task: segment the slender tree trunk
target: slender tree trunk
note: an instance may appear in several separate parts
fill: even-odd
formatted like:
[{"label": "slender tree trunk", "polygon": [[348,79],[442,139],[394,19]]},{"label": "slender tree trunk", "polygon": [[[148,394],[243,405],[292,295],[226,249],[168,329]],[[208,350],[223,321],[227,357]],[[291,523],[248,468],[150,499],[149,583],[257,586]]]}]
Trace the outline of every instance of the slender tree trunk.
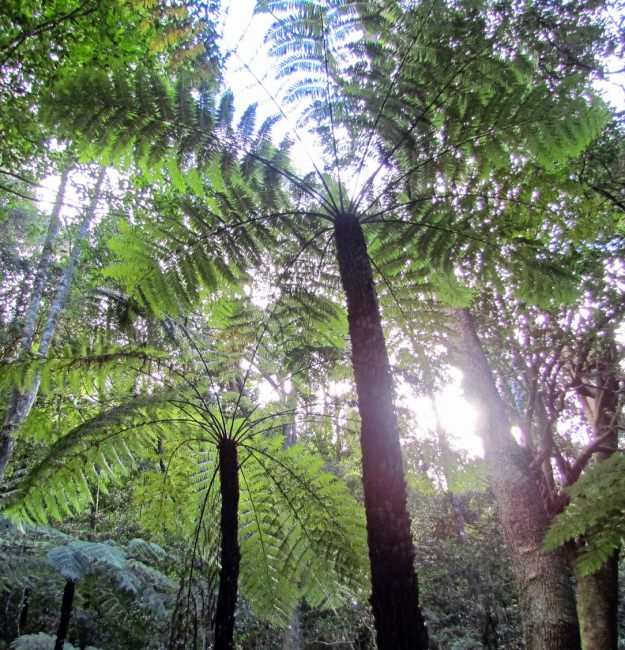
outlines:
[{"label": "slender tree trunk", "polygon": [[75,591],[76,581],[67,579],[62,597],[61,614],[54,650],[63,650],[64,642],[66,638],[70,622],[72,612],[73,602]]},{"label": "slender tree trunk", "polygon": [[481,425],[485,454],[489,467],[491,485],[496,499],[506,542],[519,592],[526,650],[579,650],[580,639],[573,592],[567,568],[562,553],[541,553],[541,544],[549,523],[538,487],[531,475],[529,460],[510,433],[511,425],[477,334],[471,314],[467,309],[456,310],[461,341],[467,392],[477,402],[482,415]]},{"label": "slender tree trunk", "polygon": [[28,620],[28,616],[30,600],[30,588],[24,588],[23,593],[22,600],[20,606],[19,618],[18,623],[18,635],[22,635],[26,627]]},{"label": "slender tree trunk", "polygon": [[30,300],[25,315],[22,337],[20,343],[20,353],[28,353],[31,349],[37,320],[47,278],[60,225],[60,213],[63,206],[65,193],[70,171],[69,166],[63,169],[44,244],[32,287]]},{"label": "slender tree trunk", "polygon": [[372,580],[371,604],[375,621],[378,650],[420,650],[428,646],[428,637],[418,600],[418,584],[415,570],[410,518],[407,511],[406,492],[398,427],[394,404],[394,393],[379,309],[364,234],[356,215],[344,214],[335,219],[335,242],[342,285],[346,296],[353,365],[361,424],[362,474],[367,524],[367,533]]},{"label": "slender tree trunk", "polygon": [[[106,169],[102,167],[97,179],[92,198],[80,227],[68,261],[65,267],[49,310],[39,345],[38,355],[44,359],[47,354],[72,282],[83,244],[94,218]],[[0,483],[1,483],[15,446],[15,433],[27,418],[37,397],[40,383],[40,373],[37,371],[30,386],[22,392],[15,387],[11,392],[8,406],[0,434]],[[38,293],[34,292],[25,326],[21,347],[23,352],[29,351],[32,345],[33,338],[35,314],[31,323],[31,309],[33,302],[37,303],[37,314],[39,309],[45,275],[39,288],[39,271],[36,283]],[[67,179],[64,175],[53,214],[57,213],[56,219],[58,223],[58,215]],[[48,247],[50,252],[46,253],[48,266],[52,251],[51,244],[48,246],[48,236],[44,250]],[[26,339],[29,347],[24,347]]]},{"label": "slender tree trunk", "polygon": [[284,631],[282,635],[282,641],[281,646],[282,650],[299,650],[302,642],[301,623],[301,618],[299,606],[294,609],[288,626]]},{"label": "slender tree trunk", "polygon": [[219,590],[215,618],[215,629],[214,650],[234,650],[233,640],[240,560],[240,551],[238,541],[238,519],[239,485],[237,452],[236,441],[224,438],[219,445],[219,463],[222,499],[220,528],[221,532],[221,565],[219,577]]}]

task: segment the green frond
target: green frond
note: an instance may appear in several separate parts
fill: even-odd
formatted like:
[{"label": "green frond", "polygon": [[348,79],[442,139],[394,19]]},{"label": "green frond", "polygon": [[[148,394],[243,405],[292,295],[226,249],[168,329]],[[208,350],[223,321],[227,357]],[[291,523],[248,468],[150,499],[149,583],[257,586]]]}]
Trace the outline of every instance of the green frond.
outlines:
[{"label": "green frond", "polygon": [[580,545],[575,561],[578,569],[582,575],[588,575],[601,568],[614,553],[620,548],[625,537],[625,455],[617,451],[604,461],[592,465],[576,483],[566,490],[572,499],[562,514],[557,515],[544,540],[544,549],[548,551],[556,549],[569,541],[578,541]]},{"label": "green frond", "polygon": [[[56,639],[56,637],[42,632],[35,634],[23,635],[14,640],[11,645],[11,650],[54,650]],[[77,650],[76,647],[67,641],[65,641],[63,645],[63,650]],[[100,650],[94,646],[86,646],[84,650]]]},{"label": "green frond", "polygon": [[36,381],[40,381],[40,390],[45,394],[50,393],[82,395],[86,386],[98,386],[104,388],[107,380],[114,380],[120,390],[125,383],[130,388],[132,378],[138,370],[147,371],[165,355],[161,351],[145,348],[125,348],[98,343],[90,347],[85,341],[78,346],[67,345],[60,351],[51,351],[45,359],[34,355],[11,362],[0,363],[0,388],[6,389],[15,386],[22,392],[28,390]]},{"label": "green frond", "polygon": [[322,469],[322,460],[309,455],[296,445],[284,451],[281,438],[274,438],[240,451],[243,456],[240,505],[241,591],[261,618],[283,624],[287,622],[298,599],[303,598],[313,607],[334,606],[350,594],[357,594],[364,588],[367,562],[363,513],[349,494],[345,485],[335,477]]},{"label": "green frond", "polygon": [[60,437],[47,447],[44,457],[28,468],[23,476],[17,475],[0,499],[0,506],[6,514],[15,519],[43,523],[82,513],[92,502],[92,491],[97,485],[105,494],[109,483],[118,483],[134,469],[141,458],[153,458],[159,437],[165,434],[160,422],[165,422],[172,417],[172,412],[163,395],[155,393],[149,396],[129,399],[122,404],[85,421]]},{"label": "green frond", "polygon": [[48,564],[68,580],[76,581],[81,580],[90,573],[104,567],[109,567],[117,571],[122,571],[126,569],[126,555],[119,547],[112,543],[101,543],[76,540],[68,544],[56,548],[49,551],[47,557]]}]

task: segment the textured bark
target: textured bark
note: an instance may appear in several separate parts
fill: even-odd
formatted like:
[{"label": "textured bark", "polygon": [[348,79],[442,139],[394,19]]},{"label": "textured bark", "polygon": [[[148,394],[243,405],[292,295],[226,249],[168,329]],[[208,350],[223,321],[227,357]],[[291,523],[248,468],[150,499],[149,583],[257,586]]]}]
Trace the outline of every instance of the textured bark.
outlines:
[{"label": "textured bark", "polygon": [[549,521],[538,487],[531,474],[528,457],[517,444],[510,432],[511,427],[507,414],[476,332],[472,317],[467,309],[456,311],[462,348],[466,392],[476,401],[483,416],[480,423],[486,459],[489,467],[490,481],[497,503],[505,539],[519,591],[526,650],[576,650],[581,647],[573,590],[563,555],[559,552],[543,553],[540,549]]},{"label": "textured bark", "polygon": [[616,650],[618,646],[617,614],[618,610],[618,554],[616,553],[607,564],[593,574],[585,576],[577,575],[577,607],[583,650]]},{"label": "textured bark", "polygon": [[219,577],[219,590],[215,618],[215,635],[214,646],[215,650],[234,650],[233,638],[240,562],[240,551],[238,541],[238,519],[239,485],[236,441],[225,439],[219,443],[219,463],[222,499],[220,528],[221,532],[221,565]]},{"label": "textured bark", "polygon": [[[583,650],[618,650],[618,551],[614,555],[602,568],[590,575],[582,576],[576,570],[577,586],[577,609]],[[601,447],[593,454],[600,463],[610,457],[618,449],[618,424],[621,407],[618,362],[618,355],[615,342],[607,346],[602,358],[593,366],[597,377],[581,382],[576,389],[577,397],[583,409],[594,439],[603,441]]]},{"label": "textured bark", "polygon": [[64,642],[66,637],[70,622],[72,611],[76,582],[68,579],[66,582],[62,599],[60,620],[55,643],[54,650],[63,650]]},{"label": "textured bark", "polygon": [[353,365],[361,424],[362,470],[372,587],[371,603],[375,622],[378,650],[419,650],[428,646],[427,632],[419,606],[417,577],[414,567],[414,552],[406,503],[406,489],[397,421],[394,406],[394,394],[387,352],[381,324],[381,320],[365,238],[360,224],[354,215],[344,214],[335,219],[335,242],[342,284],[346,296]]},{"label": "textured bark", "polygon": [[[39,344],[38,355],[44,358],[47,354],[72,282],[84,241],[94,219],[101,187],[105,174],[105,169],[101,168],[91,201],[81,224],[68,261],[64,269],[49,310]],[[40,383],[40,373],[37,372],[28,389],[22,392],[15,388],[11,391],[8,406],[0,434],[0,482],[2,481],[15,446],[15,433],[27,418],[37,397]],[[30,351],[34,334],[34,325],[39,309],[47,272],[40,275],[38,270],[28,315],[26,319],[21,345],[22,353]],[[53,220],[57,222],[55,227],[58,231],[58,223],[67,177],[64,173],[51,220],[51,229]],[[43,258],[46,258],[45,266],[48,267],[52,253],[52,244],[56,237],[50,238],[50,228],[39,267],[44,266]],[[31,315],[32,307],[36,302],[36,311]]]}]

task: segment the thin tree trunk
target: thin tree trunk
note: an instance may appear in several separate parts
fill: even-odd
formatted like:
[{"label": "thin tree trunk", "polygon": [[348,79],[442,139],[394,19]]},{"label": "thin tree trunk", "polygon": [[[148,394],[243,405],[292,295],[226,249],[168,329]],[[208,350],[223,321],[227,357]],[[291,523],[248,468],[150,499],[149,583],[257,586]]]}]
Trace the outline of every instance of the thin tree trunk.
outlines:
[{"label": "thin tree trunk", "polygon": [[54,650],[63,650],[64,642],[68,631],[71,618],[76,581],[67,579],[62,597],[61,614]]},{"label": "thin tree trunk", "polygon": [[214,650],[234,650],[233,640],[240,560],[240,551],[238,541],[238,519],[239,485],[237,452],[236,441],[229,439],[223,439],[219,445],[219,464],[222,502],[221,509],[221,565],[219,577],[219,589],[215,617],[215,627]]},{"label": "thin tree trunk", "polygon": [[44,244],[32,287],[30,301],[25,314],[22,337],[20,343],[20,353],[28,353],[31,349],[37,320],[47,278],[60,225],[60,213],[63,206],[65,193],[70,171],[69,166],[63,169]]},{"label": "thin tree trunk", "polygon": [[365,238],[360,223],[354,215],[344,214],[336,219],[334,228],[337,256],[342,284],[346,296],[353,365],[361,424],[362,472],[372,584],[371,604],[375,621],[378,650],[420,650],[428,646],[428,637],[418,600],[418,584],[415,570],[410,518],[407,511],[406,492],[398,427],[394,404],[394,392],[381,320]]},{"label": "thin tree trunk", "polygon": [[282,650],[300,650],[302,641],[301,619],[300,609],[298,605],[293,611],[288,627],[282,632],[282,641],[281,646]]},{"label": "thin tree trunk", "polygon": [[[85,239],[94,219],[101,188],[106,169],[102,167],[97,179],[92,198],[80,227],[71,253],[60,280],[53,300],[51,304],[39,345],[38,355],[44,359],[47,354],[66,300]],[[0,435],[0,483],[1,483],[15,446],[15,433],[27,418],[37,397],[40,383],[40,372],[37,372],[28,388],[22,392],[15,387],[11,392],[7,410]],[[30,312],[26,322],[24,336],[22,340],[22,352],[28,351],[32,345],[33,333],[30,329]],[[62,194],[60,189],[54,211],[62,202]],[[38,313],[43,285],[40,293],[36,299]],[[28,348],[23,347],[28,333]],[[63,192],[67,179],[61,181]],[[47,238],[44,252],[49,242]],[[48,258],[52,252],[50,247]]]},{"label": "thin tree trunk", "polygon": [[491,485],[496,499],[506,542],[519,592],[526,650],[576,650],[580,648],[580,639],[573,592],[567,568],[562,553],[541,553],[541,544],[549,523],[538,487],[532,477],[528,459],[510,433],[511,425],[477,334],[471,314],[467,309],[456,310],[461,341],[465,374],[470,380],[466,382],[467,392],[478,404],[483,417],[481,423],[485,454],[489,467]]},{"label": "thin tree trunk", "polygon": [[22,599],[20,605],[20,609],[18,623],[18,635],[22,635],[26,627],[28,620],[28,616],[30,600],[30,588],[24,588],[23,593]]}]

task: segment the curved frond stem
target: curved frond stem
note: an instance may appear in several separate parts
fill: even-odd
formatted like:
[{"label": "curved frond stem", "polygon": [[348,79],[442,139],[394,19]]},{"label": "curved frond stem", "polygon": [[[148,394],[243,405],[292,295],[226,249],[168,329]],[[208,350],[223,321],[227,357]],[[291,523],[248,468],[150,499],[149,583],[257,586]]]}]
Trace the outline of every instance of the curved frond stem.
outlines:
[{"label": "curved frond stem", "polygon": [[[331,197],[331,193],[323,175],[308,148],[305,144],[296,126],[292,125],[291,121],[286,113],[280,104],[264,83],[251,69],[248,63],[243,60],[237,51],[226,44],[226,51],[234,55],[277,109],[280,115],[287,123],[291,131],[295,136],[298,142],[302,147],[316,174],[326,191],[328,197]],[[323,194],[315,192],[316,198],[329,207],[331,212],[335,206],[331,203],[328,204]],[[306,192],[305,185],[301,179],[298,179],[297,186]],[[249,155],[254,155],[253,152],[245,152]],[[267,162],[258,158],[259,162]],[[273,171],[278,171],[277,169],[272,167]],[[293,178],[286,177],[293,182]]]},{"label": "curved frond stem", "polygon": [[[324,70],[326,79],[326,102],[329,114],[333,153],[334,157],[335,172],[337,176],[338,189],[339,193],[339,203],[340,211],[342,214],[345,210],[340,172],[340,165],[338,155],[336,132],[330,80],[329,65],[329,46],[323,13],[322,9],[320,18],[321,20],[321,32],[323,55]],[[331,199],[332,194],[328,193]]]},{"label": "curved frond stem", "polygon": [[[165,467],[165,471],[163,474],[163,489],[161,492],[161,496],[159,514],[163,507],[164,489],[165,484],[168,477],[171,465],[175,457],[182,448],[194,442],[203,443],[209,442],[209,443],[213,444],[209,439],[193,437],[191,438],[186,438],[177,445],[174,448],[171,452],[169,459]],[[213,442],[216,446],[217,441]]]},{"label": "curved frond stem", "polygon": [[[173,404],[190,419],[197,423],[200,428],[208,433],[213,438],[215,443],[216,443],[220,440],[219,429],[215,430],[215,428],[219,425],[219,421],[215,418],[214,414],[210,413],[210,410],[201,409],[195,405],[186,401],[169,399],[169,402]],[[212,418],[213,426],[207,423],[205,419],[197,419],[187,411],[186,407],[191,407],[196,413],[204,418],[208,413]]]},{"label": "curved frond stem", "polygon": [[[190,381],[186,374],[181,371],[176,369],[173,365],[169,365],[165,363],[165,367],[176,376],[181,378],[184,382],[194,393],[204,408],[205,410],[209,410],[209,406],[205,400],[203,395],[198,389],[194,382]],[[145,373],[149,376],[149,373]],[[180,326],[179,324],[176,325]]]},{"label": "curved frond stem", "polygon": [[[419,355],[427,362],[425,355],[423,353],[423,349],[421,345],[417,340],[416,335],[409,319],[402,306],[389,278],[386,275],[378,266],[373,259],[370,259],[372,266],[381,278],[384,284],[387,288],[405,324],[408,337],[415,348],[419,351]],[[430,399],[432,399],[432,395],[429,395]]]},{"label": "curved frond stem", "polygon": [[[417,42],[433,10],[437,0],[432,0],[429,8],[418,30],[401,59],[392,77],[388,88],[370,130],[363,154],[357,169],[356,181],[354,185],[357,189],[367,155],[380,120],[382,117],[384,109],[391,96],[391,93],[396,83],[399,76],[403,69],[414,46]],[[353,212],[357,210],[357,205],[350,201],[349,211]]]},{"label": "curved frond stem", "polygon": [[[327,208],[329,214],[324,217],[331,221],[330,215],[337,211],[333,201],[328,201],[325,195],[309,185],[302,179],[291,171],[279,167],[275,165],[268,159],[252,151],[245,151],[245,153],[273,171],[282,176],[295,185],[295,186],[314,200],[318,201]],[[331,192],[323,178],[322,183],[329,197],[332,197]]]},{"label": "curved frond stem", "polygon": [[[326,227],[318,230],[303,244],[291,260],[287,264],[277,280],[273,296],[280,290],[280,285],[305,251],[315,242],[318,237],[332,230]],[[280,303],[280,300],[278,300],[257,331],[257,340],[252,352],[250,363],[243,378],[242,384],[244,388],[252,371],[254,361],[259,352],[261,343],[264,336],[268,330],[270,322]],[[242,390],[235,405],[234,413],[238,411],[242,397]]]},{"label": "curved frond stem", "polygon": [[[258,534],[262,551],[261,555],[263,560],[265,571],[265,575],[269,576],[271,572],[267,559],[268,555],[267,545],[265,540],[264,531],[260,518],[254,497],[254,492],[250,488],[245,472],[240,464],[240,474],[245,484],[248,499],[251,505],[256,525],[256,529]],[[268,579],[268,583],[267,587],[272,595],[272,600],[275,599],[274,592],[275,588],[272,581]],[[250,451],[249,457],[253,457],[253,455]]]},{"label": "curved frond stem", "polygon": [[[204,368],[212,390],[214,399],[215,399],[221,418],[225,423],[225,415],[219,398],[219,394],[213,379],[212,373],[202,352],[187,328],[184,324],[178,324],[193,349],[199,357]],[[210,408],[206,404],[206,412],[210,413]]]},{"label": "curved frond stem", "polygon": [[418,221],[407,221],[401,220],[389,219],[387,220],[382,220],[372,223],[391,224],[399,224],[407,226],[421,226],[427,229],[436,230],[456,235],[465,239],[481,243],[490,248],[497,248],[497,245],[484,239],[467,233],[463,233],[456,230],[435,224]]},{"label": "curved frond stem", "polygon": [[189,573],[189,584],[187,597],[189,602],[191,595],[191,588],[193,573],[195,565],[195,560],[197,553],[199,542],[199,538],[205,514],[208,501],[212,493],[212,489],[220,468],[220,464],[218,460],[212,476],[200,509],[198,520],[194,534]]},{"label": "curved frond stem", "polygon": [[[255,457],[256,462],[260,464],[263,468],[267,476],[272,482],[288,506],[294,518],[297,522],[304,537],[313,549],[316,546],[313,539],[310,535],[309,531],[309,527],[306,522],[302,520],[299,509],[293,502],[287,491],[283,487],[278,479],[274,477],[270,469],[257,457]],[[347,532],[335,518],[327,507],[321,507],[337,530],[341,532],[346,539],[348,536]],[[321,584],[316,575],[312,576],[318,584]],[[306,491],[310,494],[315,494],[311,488]],[[323,504],[322,500],[318,499],[319,504]],[[275,461],[273,457],[266,455],[270,458]]]},{"label": "curved frond stem", "polygon": [[[483,52],[487,50],[489,46],[485,46],[472,57],[467,60],[463,65],[457,67],[453,73],[441,87],[434,97],[422,110],[410,124],[399,140],[384,156],[380,164],[371,174],[354,200],[355,211],[359,210],[361,202],[377,176],[409,137],[442,95],[461,74],[465,71],[468,66],[479,58]],[[370,203],[367,209],[377,202],[378,198]],[[447,72],[447,69],[441,72],[441,76]],[[453,64],[450,61],[448,68]]]},{"label": "curved frond stem", "polygon": [[495,134],[516,129],[520,126],[540,123],[540,120],[532,120],[528,119],[512,123],[499,127],[492,127],[484,131],[464,140],[449,146],[445,147],[440,151],[417,164],[412,167],[387,184],[384,188],[368,205],[365,209],[365,214],[374,205],[379,202],[384,195],[390,189],[395,187],[431,162],[437,157],[458,149],[466,144],[474,143],[482,139]]},{"label": "curved frond stem", "polygon": [[[288,465],[269,453],[261,449],[248,446],[244,442],[239,445],[250,452],[265,471],[269,477],[273,479],[271,473],[266,464],[259,459],[258,455],[264,456],[283,469],[293,478],[314,501],[318,503],[321,508],[329,517],[333,524],[340,528],[342,528],[335,519],[332,513],[327,507],[322,498],[299,476]],[[280,489],[278,481],[274,480],[274,484]]]}]

